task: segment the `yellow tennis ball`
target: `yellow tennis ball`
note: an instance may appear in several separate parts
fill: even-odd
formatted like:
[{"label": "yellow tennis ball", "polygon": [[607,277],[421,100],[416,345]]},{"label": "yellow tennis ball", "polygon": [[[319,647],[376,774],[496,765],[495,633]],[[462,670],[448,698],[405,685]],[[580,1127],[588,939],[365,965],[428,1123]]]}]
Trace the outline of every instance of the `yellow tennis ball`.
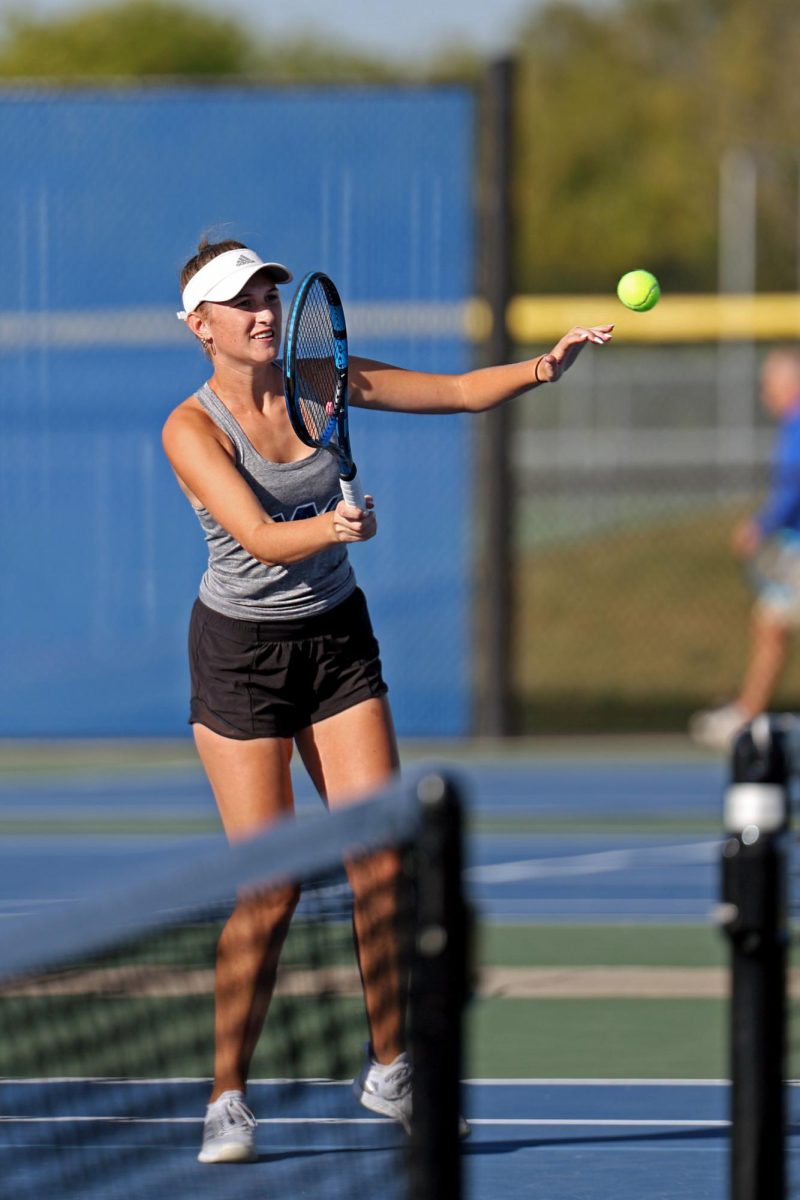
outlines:
[{"label": "yellow tennis ball", "polygon": [[617,286],[617,296],[626,307],[635,311],[642,312],[652,309],[660,298],[660,286],[655,276],[650,272],[644,269],[635,269],[624,274],[620,279]]}]

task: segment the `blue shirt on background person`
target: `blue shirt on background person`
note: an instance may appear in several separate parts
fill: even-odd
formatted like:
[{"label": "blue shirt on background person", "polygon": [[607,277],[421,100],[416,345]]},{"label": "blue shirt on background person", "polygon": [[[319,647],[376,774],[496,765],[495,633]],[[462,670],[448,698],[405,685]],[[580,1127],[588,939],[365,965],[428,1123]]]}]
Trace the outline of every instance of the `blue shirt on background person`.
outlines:
[{"label": "blue shirt on background person", "polygon": [[800,349],[790,346],[772,349],[765,357],[760,371],[760,398],[764,409],[778,424],[773,450],[769,491],[760,509],[736,523],[731,538],[731,549],[744,566],[755,595],[744,674],[733,699],[719,707],[696,712],[689,721],[689,734],[701,747],[728,751],[740,729],[772,706],[788,659],[791,642],[800,624]]},{"label": "blue shirt on background person", "polygon": [[800,394],[780,419],[772,460],[772,481],[769,494],[754,519],[760,530],[762,539],[770,538],[782,530],[790,530],[800,536]]}]

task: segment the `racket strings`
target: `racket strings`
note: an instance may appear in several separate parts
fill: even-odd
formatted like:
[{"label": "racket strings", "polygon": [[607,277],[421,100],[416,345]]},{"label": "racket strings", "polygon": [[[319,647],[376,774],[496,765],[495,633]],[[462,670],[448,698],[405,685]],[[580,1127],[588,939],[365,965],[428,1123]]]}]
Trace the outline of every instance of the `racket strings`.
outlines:
[{"label": "racket strings", "polygon": [[311,438],[323,444],[330,440],[336,423],[336,410],[334,401],[337,394],[337,374],[335,360],[335,341],[329,305],[321,284],[316,280],[307,294],[297,328],[295,362],[296,411]]}]

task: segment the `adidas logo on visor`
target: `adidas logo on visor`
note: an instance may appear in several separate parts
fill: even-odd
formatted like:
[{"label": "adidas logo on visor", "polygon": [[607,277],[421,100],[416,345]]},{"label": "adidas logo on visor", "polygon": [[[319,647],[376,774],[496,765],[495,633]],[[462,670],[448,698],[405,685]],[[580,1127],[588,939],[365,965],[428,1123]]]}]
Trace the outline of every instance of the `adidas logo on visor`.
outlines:
[{"label": "adidas logo on visor", "polygon": [[255,259],[246,255],[242,254],[237,258],[235,266],[238,267],[249,264],[255,262]]}]

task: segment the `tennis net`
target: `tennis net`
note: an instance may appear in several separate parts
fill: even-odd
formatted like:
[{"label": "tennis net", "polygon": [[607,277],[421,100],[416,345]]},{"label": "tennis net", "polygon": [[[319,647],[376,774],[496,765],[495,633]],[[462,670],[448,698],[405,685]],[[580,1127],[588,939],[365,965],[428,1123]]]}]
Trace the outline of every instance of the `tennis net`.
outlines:
[{"label": "tennis net", "polygon": [[[283,1195],[334,1198],[380,1194],[420,1200],[460,1196],[458,1144],[461,1010],[465,994],[465,922],[461,891],[460,807],[455,784],[440,774],[427,774],[415,782],[399,783],[373,799],[300,823],[287,820],[258,837],[212,855],[192,853],[170,873],[61,908],[56,916],[19,919],[0,936],[0,1172],[6,1195],[67,1200],[223,1197],[227,1200]],[[243,991],[242,963],[255,964],[262,982],[271,973],[265,958],[266,932],[285,922],[296,902],[281,955],[274,996],[253,1056],[247,1099],[257,1118],[258,1160],[250,1164],[201,1165],[197,1162],[215,1046],[219,1055],[242,1055],[253,1042],[265,988]],[[352,1090],[371,1031],[407,1043],[413,1068],[410,1137],[399,1125],[361,1107]]]}]

